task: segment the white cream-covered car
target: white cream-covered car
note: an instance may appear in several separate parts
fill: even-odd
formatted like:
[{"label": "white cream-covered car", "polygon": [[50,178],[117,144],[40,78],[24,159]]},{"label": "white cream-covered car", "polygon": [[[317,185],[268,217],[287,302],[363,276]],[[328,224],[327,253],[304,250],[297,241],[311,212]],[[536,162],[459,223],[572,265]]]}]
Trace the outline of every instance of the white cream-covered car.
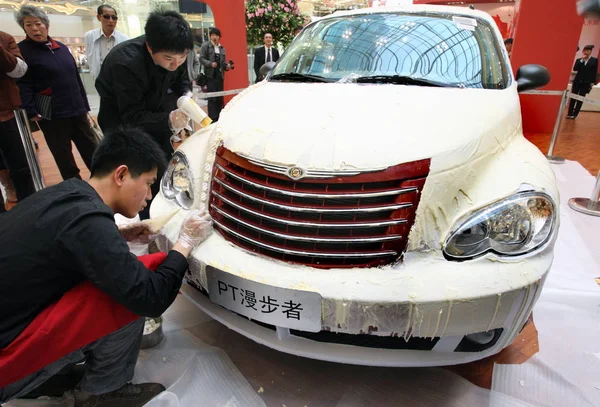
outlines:
[{"label": "white cream-covered car", "polygon": [[523,137],[518,92],[547,84],[548,72],[540,66],[526,65],[514,79],[500,34],[490,15],[460,7],[414,6],[396,9],[367,9],[335,14],[310,24],[299,34],[264,81],[242,92],[227,105],[219,122],[196,133],[179,148],[161,182],[161,192],[151,205],[152,218],[180,209],[163,230],[158,247],[167,251],[177,239],[180,224],[189,208],[208,209],[214,220],[214,232],[194,253],[183,290],[201,309],[233,330],[277,350],[318,359],[368,365],[423,366],[464,363],[494,354],[510,344],[525,324],[551,266],[558,225],[558,193],[553,173],[544,156]]}]

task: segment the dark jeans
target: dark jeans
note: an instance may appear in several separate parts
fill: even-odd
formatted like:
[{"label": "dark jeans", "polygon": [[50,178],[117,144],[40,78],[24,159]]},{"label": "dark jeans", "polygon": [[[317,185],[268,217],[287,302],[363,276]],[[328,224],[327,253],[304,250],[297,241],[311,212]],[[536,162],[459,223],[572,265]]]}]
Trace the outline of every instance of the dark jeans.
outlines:
[{"label": "dark jeans", "polygon": [[[220,97],[212,97],[208,99],[208,114],[212,121],[214,122],[219,119],[220,113],[223,108],[224,104],[224,99],[221,95]],[[214,92],[223,91],[223,85],[224,83],[223,78],[217,77],[207,78],[207,92]]]},{"label": "dark jeans", "polygon": [[73,141],[79,152],[87,168],[91,169],[91,162],[93,154],[97,146],[94,134],[91,129],[86,115],[74,116],[76,117],[47,120],[43,120],[38,122],[51,152],[60,171],[61,175],[64,180],[75,177],[81,179],[79,175],[80,171],[75,161],[72,151],[71,141]]},{"label": "dark jeans", "polygon": [[25,378],[0,389],[0,403],[28,394],[64,368],[86,358],[84,377],[79,384],[81,390],[97,395],[117,390],[132,379],[139,352],[145,319],[140,318],[135,321],[116,331],[62,358]]},{"label": "dark jeans", "polygon": [[[587,95],[590,92],[592,84],[586,83],[573,83],[571,92],[578,95],[583,96]],[[573,99],[571,99],[569,104],[568,115],[569,116],[577,117],[581,109],[583,102]]]},{"label": "dark jeans", "polygon": [[[0,169],[8,169],[17,194],[18,199],[22,200],[35,192],[35,190],[31,173],[15,119],[14,118],[4,122],[0,122]],[[0,212],[4,212],[4,201],[0,193]]]}]

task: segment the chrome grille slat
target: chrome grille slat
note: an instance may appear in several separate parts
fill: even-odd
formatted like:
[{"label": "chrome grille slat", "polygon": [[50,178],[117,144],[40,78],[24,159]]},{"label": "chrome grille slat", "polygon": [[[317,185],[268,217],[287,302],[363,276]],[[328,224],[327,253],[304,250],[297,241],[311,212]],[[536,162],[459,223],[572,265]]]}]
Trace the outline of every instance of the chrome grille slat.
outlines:
[{"label": "chrome grille slat", "polygon": [[252,253],[269,258],[323,269],[334,268],[379,267],[400,261],[408,243],[408,236],[414,222],[422,190],[429,172],[430,160],[426,159],[376,169],[356,170],[350,166],[347,171],[301,168],[264,162],[232,152],[222,145],[217,150],[210,184],[208,209],[215,223],[215,229],[225,240]]},{"label": "chrome grille slat", "polygon": [[[309,169],[305,170],[306,174],[303,178],[330,178],[340,176],[354,176],[362,173],[380,171],[384,168],[377,168],[379,169],[365,170],[361,171],[355,170],[317,170]],[[248,160],[252,164],[264,168],[265,170],[283,175],[287,175],[287,171],[291,166],[286,166],[269,163],[264,162],[241,155],[240,155]]]},{"label": "chrome grille slat", "polygon": [[330,213],[369,213],[387,211],[392,211],[411,207],[413,203],[404,203],[375,207],[371,207],[339,209],[340,208],[332,209],[324,207],[305,207],[291,206],[278,203],[255,197],[244,192],[232,186],[225,183],[217,178],[215,178],[214,181],[225,188],[243,197],[264,205],[269,205],[277,208],[294,212]]},{"label": "chrome grille slat", "polygon": [[222,210],[215,205],[211,204],[211,207],[217,212],[235,222],[257,231],[258,232],[267,234],[284,239],[307,242],[341,243],[355,244],[364,243],[373,243],[397,240],[403,237],[400,235],[390,235],[372,238],[368,237],[341,238],[314,237],[298,236],[275,232],[267,229],[257,227],[257,226],[247,222],[228,213]]},{"label": "chrome grille slat", "polygon": [[255,245],[274,251],[291,255],[315,257],[328,258],[337,258],[341,257],[358,258],[371,258],[393,256],[397,255],[397,252],[393,251],[368,252],[360,253],[337,253],[319,252],[296,250],[286,249],[267,244],[250,238],[227,227],[215,220],[213,221],[218,227],[239,238],[247,241]]},{"label": "chrome grille slat", "polygon": [[383,227],[403,224],[408,221],[405,219],[400,219],[380,221],[375,222],[341,223],[305,222],[283,219],[275,217],[250,209],[230,200],[213,190],[211,193],[218,198],[239,210],[244,211],[258,217],[264,218],[269,220],[288,225],[306,227],[329,228],[362,228]]},{"label": "chrome grille slat", "polygon": [[346,193],[338,194],[334,193],[330,194],[310,193],[290,191],[275,188],[260,184],[247,179],[224,168],[220,165],[216,163],[216,167],[225,174],[239,181],[260,189],[292,197],[311,198],[323,199],[346,198],[350,199],[359,198],[368,198],[398,195],[418,191],[418,188],[414,187],[403,188],[369,193]]}]

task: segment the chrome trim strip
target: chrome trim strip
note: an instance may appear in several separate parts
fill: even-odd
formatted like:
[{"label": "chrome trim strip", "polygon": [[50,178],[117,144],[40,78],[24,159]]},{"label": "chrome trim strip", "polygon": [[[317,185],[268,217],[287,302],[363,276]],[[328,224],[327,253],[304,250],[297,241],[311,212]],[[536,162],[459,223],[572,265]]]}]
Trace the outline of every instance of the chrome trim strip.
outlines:
[{"label": "chrome trim strip", "polygon": [[242,206],[224,197],[213,190],[211,193],[228,204],[240,210],[253,214],[253,215],[284,224],[296,226],[313,227],[345,228],[352,227],[384,227],[407,223],[406,219],[389,220],[369,223],[348,223],[344,224],[334,223],[325,223],[303,222],[295,221],[274,217],[258,212],[252,210]]},{"label": "chrome trim strip", "polygon": [[[330,178],[338,176],[354,176],[363,173],[375,172],[384,170],[389,167],[380,167],[382,168],[377,168],[362,170],[325,170],[303,169],[306,174],[303,178]],[[265,170],[287,176],[289,169],[298,166],[296,165],[290,165],[288,166],[268,163],[237,153],[237,155],[247,160],[254,165],[264,168]]]},{"label": "chrome trim strip", "polygon": [[327,199],[336,198],[365,198],[386,196],[403,194],[415,191],[419,191],[417,187],[412,187],[397,189],[387,191],[367,193],[332,194],[307,193],[287,191],[274,188],[253,182],[242,177],[227,170],[220,165],[216,164],[217,168],[222,171],[227,175],[240,181],[257,188],[277,193],[288,196],[311,198],[323,198]]},{"label": "chrome trim strip", "polygon": [[214,219],[213,221],[218,227],[235,236],[258,246],[281,253],[304,256],[313,257],[336,258],[342,257],[355,258],[369,258],[389,256],[396,256],[398,252],[392,251],[365,253],[319,253],[294,250],[280,248],[263,243],[245,236],[223,225]]},{"label": "chrome trim strip", "polygon": [[411,207],[413,203],[404,203],[379,207],[363,208],[334,209],[322,208],[314,208],[291,206],[285,205],[255,197],[237,189],[232,186],[225,183],[217,178],[213,180],[225,188],[243,197],[262,204],[272,206],[281,209],[295,212],[316,213],[371,213],[385,211],[391,211]]},{"label": "chrome trim strip", "polygon": [[313,242],[336,243],[375,243],[402,239],[402,235],[389,235],[371,238],[367,237],[345,238],[346,237],[336,238],[312,237],[297,236],[284,234],[262,229],[243,220],[239,219],[217,207],[217,206],[211,203],[211,207],[221,215],[241,224],[256,231],[274,236],[280,238],[288,240]]}]

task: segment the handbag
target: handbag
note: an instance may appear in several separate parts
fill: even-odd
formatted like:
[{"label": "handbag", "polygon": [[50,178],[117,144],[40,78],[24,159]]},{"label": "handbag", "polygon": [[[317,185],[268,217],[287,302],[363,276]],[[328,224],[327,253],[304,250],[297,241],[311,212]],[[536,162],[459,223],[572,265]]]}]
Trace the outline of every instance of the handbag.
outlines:
[{"label": "handbag", "polygon": [[104,136],[102,131],[97,123],[89,113],[88,114],[88,120],[90,124],[90,129],[95,141],[97,146],[102,140],[103,140]]},{"label": "handbag", "polygon": [[51,96],[38,93],[34,95],[34,104],[38,113],[43,119],[47,120],[51,120]]}]

